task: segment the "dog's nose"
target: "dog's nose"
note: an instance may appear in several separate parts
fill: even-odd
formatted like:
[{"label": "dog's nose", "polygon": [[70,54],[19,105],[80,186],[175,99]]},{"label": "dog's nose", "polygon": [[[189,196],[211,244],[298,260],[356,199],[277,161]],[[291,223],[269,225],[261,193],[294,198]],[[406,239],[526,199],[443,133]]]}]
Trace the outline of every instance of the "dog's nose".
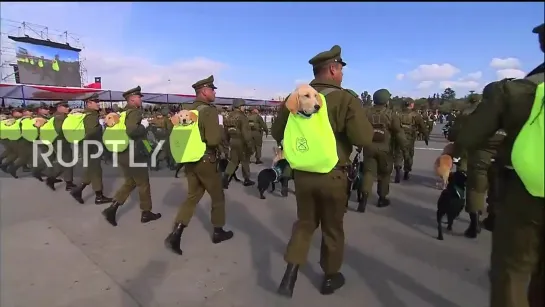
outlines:
[{"label": "dog's nose", "polygon": [[320,105],[314,105],[314,108],[317,112],[320,108]]},{"label": "dog's nose", "polygon": [[186,123],[186,119],[183,119],[182,122],[185,123]]}]

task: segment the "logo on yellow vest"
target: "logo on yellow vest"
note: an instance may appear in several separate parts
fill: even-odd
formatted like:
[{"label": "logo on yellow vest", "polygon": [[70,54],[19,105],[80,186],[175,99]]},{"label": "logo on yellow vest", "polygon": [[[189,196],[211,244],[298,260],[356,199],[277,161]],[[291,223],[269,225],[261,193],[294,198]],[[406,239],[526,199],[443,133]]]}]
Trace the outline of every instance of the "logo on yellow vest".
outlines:
[{"label": "logo on yellow vest", "polygon": [[302,153],[307,152],[309,149],[307,141],[307,139],[303,137],[297,137],[296,142],[296,150]]}]

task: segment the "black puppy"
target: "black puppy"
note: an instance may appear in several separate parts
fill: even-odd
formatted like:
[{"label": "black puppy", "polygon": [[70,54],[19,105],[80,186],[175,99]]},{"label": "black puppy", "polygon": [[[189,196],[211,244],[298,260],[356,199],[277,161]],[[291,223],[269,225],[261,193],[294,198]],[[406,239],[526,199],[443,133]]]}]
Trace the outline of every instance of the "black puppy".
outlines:
[{"label": "black puppy", "polygon": [[266,199],[264,193],[270,185],[271,187],[270,193],[275,190],[275,183],[281,182],[289,180],[289,178],[284,178],[282,175],[285,168],[289,164],[286,159],[282,159],[277,162],[275,166],[271,168],[267,168],[260,171],[257,178],[257,187],[260,195],[260,199]]},{"label": "black puppy", "polygon": [[467,175],[463,172],[458,170],[449,175],[447,187],[442,191],[437,203],[437,210],[436,215],[438,235],[437,240],[443,240],[442,221],[442,216],[447,215],[447,230],[451,231],[455,219],[459,216],[465,205],[465,198]]}]

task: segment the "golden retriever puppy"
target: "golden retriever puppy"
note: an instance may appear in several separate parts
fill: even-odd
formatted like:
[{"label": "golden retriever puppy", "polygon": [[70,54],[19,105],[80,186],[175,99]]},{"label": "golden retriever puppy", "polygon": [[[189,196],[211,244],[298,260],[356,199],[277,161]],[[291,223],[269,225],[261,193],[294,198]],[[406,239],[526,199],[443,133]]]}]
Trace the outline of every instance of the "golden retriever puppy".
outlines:
[{"label": "golden retriever puppy", "polygon": [[171,117],[171,122],[175,125],[183,125],[185,126],[190,125],[198,121],[198,115],[188,110],[182,110],[177,113]]},{"label": "golden retriever puppy", "polygon": [[447,185],[449,176],[453,165],[453,160],[451,156],[453,152],[454,148],[453,143],[448,143],[444,148],[440,156],[435,160],[434,164],[434,168],[435,172],[439,177],[440,181],[438,181],[436,185],[438,189],[445,189]]},{"label": "golden retriever puppy", "polygon": [[36,117],[38,118],[34,118],[33,121],[34,121],[33,125],[38,128],[42,127],[47,121],[46,119],[41,117]]},{"label": "golden retriever puppy", "polygon": [[104,119],[104,122],[107,127],[112,127],[116,125],[120,121],[120,117],[118,113],[113,112],[108,114],[107,114]]},{"label": "golden retriever puppy", "polygon": [[313,114],[319,111],[323,103],[319,94],[316,90],[309,85],[304,84],[297,87],[294,92],[292,92],[286,101],[285,105],[292,114],[299,114],[309,118]]}]

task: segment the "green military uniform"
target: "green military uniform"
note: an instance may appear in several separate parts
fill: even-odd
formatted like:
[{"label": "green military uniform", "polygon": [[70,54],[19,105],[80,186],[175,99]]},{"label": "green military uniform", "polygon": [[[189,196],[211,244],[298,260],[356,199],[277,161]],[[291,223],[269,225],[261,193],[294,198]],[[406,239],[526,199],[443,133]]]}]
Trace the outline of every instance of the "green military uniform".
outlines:
[{"label": "green military uniform", "polygon": [[433,130],[434,124],[436,119],[434,114],[433,113],[429,113],[427,116],[427,129],[430,135]]},{"label": "green military uniform", "polygon": [[[39,181],[43,181],[43,172],[47,169],[47,165],[45,161],[41,156],[40,153],[47,152],[48,148],[46,144],[40,144],[37,146],[38,154],[37,152],[36,162],[37,164],[32,166],[32,176],[39,180]],[[40,117],[48,120],[50,119],[49,112],[49,108],[46,104],[41,104],[37,109],[38,111],[35,117]],[[38,133],[40,133],[40,128],[38,128]],[[43,114],[42,111],[46,111]],[[34,164],[34,158],[33,161]],[[39,141],[39,136],[38,139]]]},{"label": "green military uniform", "polygon": [[253,142],[253,149],[255,153],[256,164],[262,164],[261,157],[262,153],[263,135],[264,131],[267,137],[268,135],[268,128],[263,118],[259,114],[259,112],[256,108],[248,117],[249,126],[251,131],[251,135]]},{"label": "green military uniform", "polygon": [[[18,140],[14,141],[6,139],[7,140],[3,140],[4,151],[2,154],[3,160],[1,166],[0,164],[0,169],[6,173],[8,173],[8,170],[15,160],[17,160],[18,154],[17,148]],[[22,117],[23,109],[19,108],[14,108],[11,113],[13,119],[18,119]]]},{"label": "green military uniform", "polygon": [[[497,307],[529,307],[527,292],[530,276],[538,282],[543,279],[543,271],[537,271],[543,268],[544,228],[545,209],[543,197],[532,196],[525,187],[513,166],[511,159],[512,150],[516,139],[523,126],[528,120],[533,105],[537,84],[544,82],[545,64],[541,64],[524,79],[494,81],[492,90],[485,94],[481,103],[470,116],[465,119],[456,139],[455,146],[455,155],[462,151],[470,152],[479,148],[498,130],[503,129],[506,133],[505,140],[499,145],[496,161],[502,168],[500,202],[496,209],[496,224],[493,232],[490,277],[491,281],[490,306]],[[542,51],[545,51],[545,33],[544,24],[533,30],[539,33]],[[537,295],[542,297],[543,289],[541,288],[529,296]],[[544,157],[536,157],[537,160]]]},{"label": "green military uniform", "polygon": [[150,123],[150,127],[153,134],[155,138],[158,142],[163,140],[163,145],[160,152],[157,157],[157,170],[159,167],[159,162],[163,160],[167,161],[167,165],[170,169],[174,169],[174,164],[170,150],[169,136],[173,126],[171,121],[168,115],[168,109],[163,109],[160,114],[153,118]]},{"label": "green military uniform", "polygon": [[427,128],[421,116],[413,109],[407,107],[413,103],[412,101],[405,101],[405,107],[399,115],[400,122],[404,132],[405,138],[407,141],[407,148],[399,148],[393,137],[394,143],[393,145],[394,151],[394,158],[395,180],[396,184],[400,182],[402,165],[404,172],[404,180],[409,180],[409,174],[412,170],[413,161],[415,144],[417,133],[422,134],[427,146],[429,136]]},{"label": "green military uniform", "polygon": [[[96,145],[88,145],[87,160],[87,166],[84,165],[84,174],[82,182],[80,185],[72,189],[70,193],[79,203],[83,204],[82,193],[85,188],[90,184],[95,194],[95,204],[99,205],[111,202],[113,200],[103,195],[102,169],[101,165],[102,157],[93,157],[98,153],[99,149]],[[102,140],[102,127],[99,121],[99,111],[96,109],[92,109],[87,106],[84,111],[85,115],[83,122],[85,133],[84,141],[96,141],[100,143]],[[94,94],[85,100],[91,103],[99,103],[99,98],[98,94]]]},{"label": "green military uniform", "polygon": [[[339,271],[343,262],[344,242],[343,218],[348,197],[346,192],[348,183],[347,170],[350,164],[350,155],[354,146],[362,147],[371,144],[372,128],[365,116],[358,98],[340,86],[340,75],[334,78],[322,77],[322,71],[334,65],[339,71],[345,64],[341,57],[341,48],[336,45],[331,50],[320,53],[309,61],[314,69],[316,78],[309,85],[326,96],[329,120],[336,138],[338,159],[338,165],[328,173],[324,174],[294,170],[295,195],[297,206],[297,220],[292,229],[292,234],[284,258],[288,264],[283,278],[278,290],[279,294],[290,297],[292,295],[299,266],[305,264],[314,232],[321,224],[322,234],[322,240],[320,264],[325,276],[321,290],[322,294],[329,294],[333,292],[344,284],[344,278]],[[278,143],[284,139],[284,131],[291,112],[283,104],[271,128],[271,134]],[[295,145],[283,143],[284,147]]]},{"label": "green military uniform", "polygon": [[[12,156],[8,159],[5,159],[7,163],[11,164],[7,170],[7,172],[15,178],[18,178],[17,174],[17,170],[22,166],[26,171],[28,168],[28,164],[32,163],[33,151],[33,143],[21,137],[19,140],[15,141],[16,143],[15,147],[16,147],[17,156]],[[33,110],[32,108],[28,108],[23,111],[23,120],[27,119],[31,119],[34,117],[32,112]],[[20,124],[22,130],[22,120]]]},{"label": "green military uniform", "polygon": [[[134,96],[142,97],[140,85],[123,93],[123,97],[128,101],[125,109],[126,115],[125,122],[126,128],[126,132],[131,142],[125,151],[118,153],[118,163],[124,177],[124,183],[118,190],[114,196],[114,200],[111,206],[105,209],[102,213],[108,222],[113,226],[117,226],[116,215],[117,210],[127,199],[132,191],[137,187],[139,197],[141,213],[141,222],[146,223],[160,218],[162,214],[151,212],[152,208],[152,204],[148,166],[141,167],[131,164],[136,163],[140,164],[149,162],[149,157],[150,153],[144,144],[147,140],[147,129],[141,124],[142,118],[142,111],[139,105],[129,103]],[[131,157],[131,150],[134,156]],[[130,161],[133,157],[135,161]]]},{"label": "green military uniform", "polygon": [[[505,131],[500,129],[477,149],[467,153],[467,175],[466,210],[469,214],[470,218],[470,224],[464,235],[469,238],[476,238],[480,230],[479,223],[479,215],[484,209],[485,197],[488,189],[489,177],[488,173],[494,171],[491,167],[492,161],[495,157],[497,148],[503,140],[505,136]],[[466,118],[479,106],[480,99],[477,95],[469,100],[474,104],[470,107],[463,111]],[[483,95],[491,95],[485,92],[494,90],[493,83],[483,89]],[[491,185],[494,186],[494,181]]]},{"label": "green military uniform", "polygon": [[174,226],[172,231],[165,240],[165,246],[177,254],[183,254],[180,247],[182,232],[188,225],[195,212],[196,207],[206,191],[211,197],[211,223],[214,228],[212,238],[213,243],[219,243],[230,239],[234,236],[232,231],[225,231],[223,228],[226,219],[225,212],[225,196],[222,188],[221,175],[218,169],[217,160],[219,147],[222,140],[222,132],[220,128],[218,117],[218,112],[215,106],[211,105],[212,101],[207,101],[198,94],[202,91],[210,89],[215,90],[213,75],[210,77],[199,81],[191,86],[197,91],[197,98],[189,108],[199,112],[198,125],[202,141],[206,144],[206,150],[204,155],[199,161],[190,163],[185,163],[184,168],[188,184],[188,194],[186,199],[181,205],[176,216]]},{"label": "green military uniform", "polygon": [[[56,137],[55,151],[57,151],[59,146],[61,146],[61,156],[62,160],[66,162],[73,161],[73,155],[72,144],[66,141],[62,128],[63,122],[67,118],[67,114],[58,112],[53,114],[54,118],[54,128],[58,136]],[[67,167],[61,166],[57,160],[52,167],[52,171],[50,175],[46,181],[46,185],[55,191],[54,183],[56,182],[56,178],[62,174],[64,180],[66,184],[65,190],[69,191],[76,186],[73,183],[73,166]],[[57,104],[68,106],[67,102],[61,102]]]},{"label": "green military uniform", "polygon": [[224,127],[229,139],[230,153],[229,157],[230,159],[223,178],[223,187],[227,190],[229,183],[229,179],[236,169],[239,164],[241,165],[244,182],[243,181],[244,186],[250,186],[256,184],[250,178],[250,169],[249,162],[253,147],[252,137],[247,116],[245,114],[240,108],[245,105],[245,100],[238,98],[233,101],[233,110],[224,121]]},{"label": "green military uniform", "polygon": [[[476,107],[476,103],[480,101],[480,97],[476,94],[473,94],[468,97],[468,101],[471,105],[471,106],[463,110],[463,112],[458,116],[456,120],[452,125],[449,130],[447,138],[450,142],[455,142],[461,128],[465,119]],[[466,173],[468,169],[468,156],[467,152],[460,152],[460,160],[457,169]]]},{"label": "green military uniform", "polygon": [[358,209],[359,212],[364,212],[366,207],[368,197],[371,191],[375,174],[377,177],[377,193],[379,197],[377,207],[387,207],[390,203],[388,199],[390,178],[393,168],[393,157],[391,153],[392,138],[400,148],[405,148],[407,143],[399,118],[392,110],[386,107],[392,94],[386,89],[380,89],[373,94],[373,100],[375,105],[367,111],[367,117],[374,129],[373,140],[372,145],[363,148],[364,168],[362,179],[362,183],[363,198],[359,204]]}]

